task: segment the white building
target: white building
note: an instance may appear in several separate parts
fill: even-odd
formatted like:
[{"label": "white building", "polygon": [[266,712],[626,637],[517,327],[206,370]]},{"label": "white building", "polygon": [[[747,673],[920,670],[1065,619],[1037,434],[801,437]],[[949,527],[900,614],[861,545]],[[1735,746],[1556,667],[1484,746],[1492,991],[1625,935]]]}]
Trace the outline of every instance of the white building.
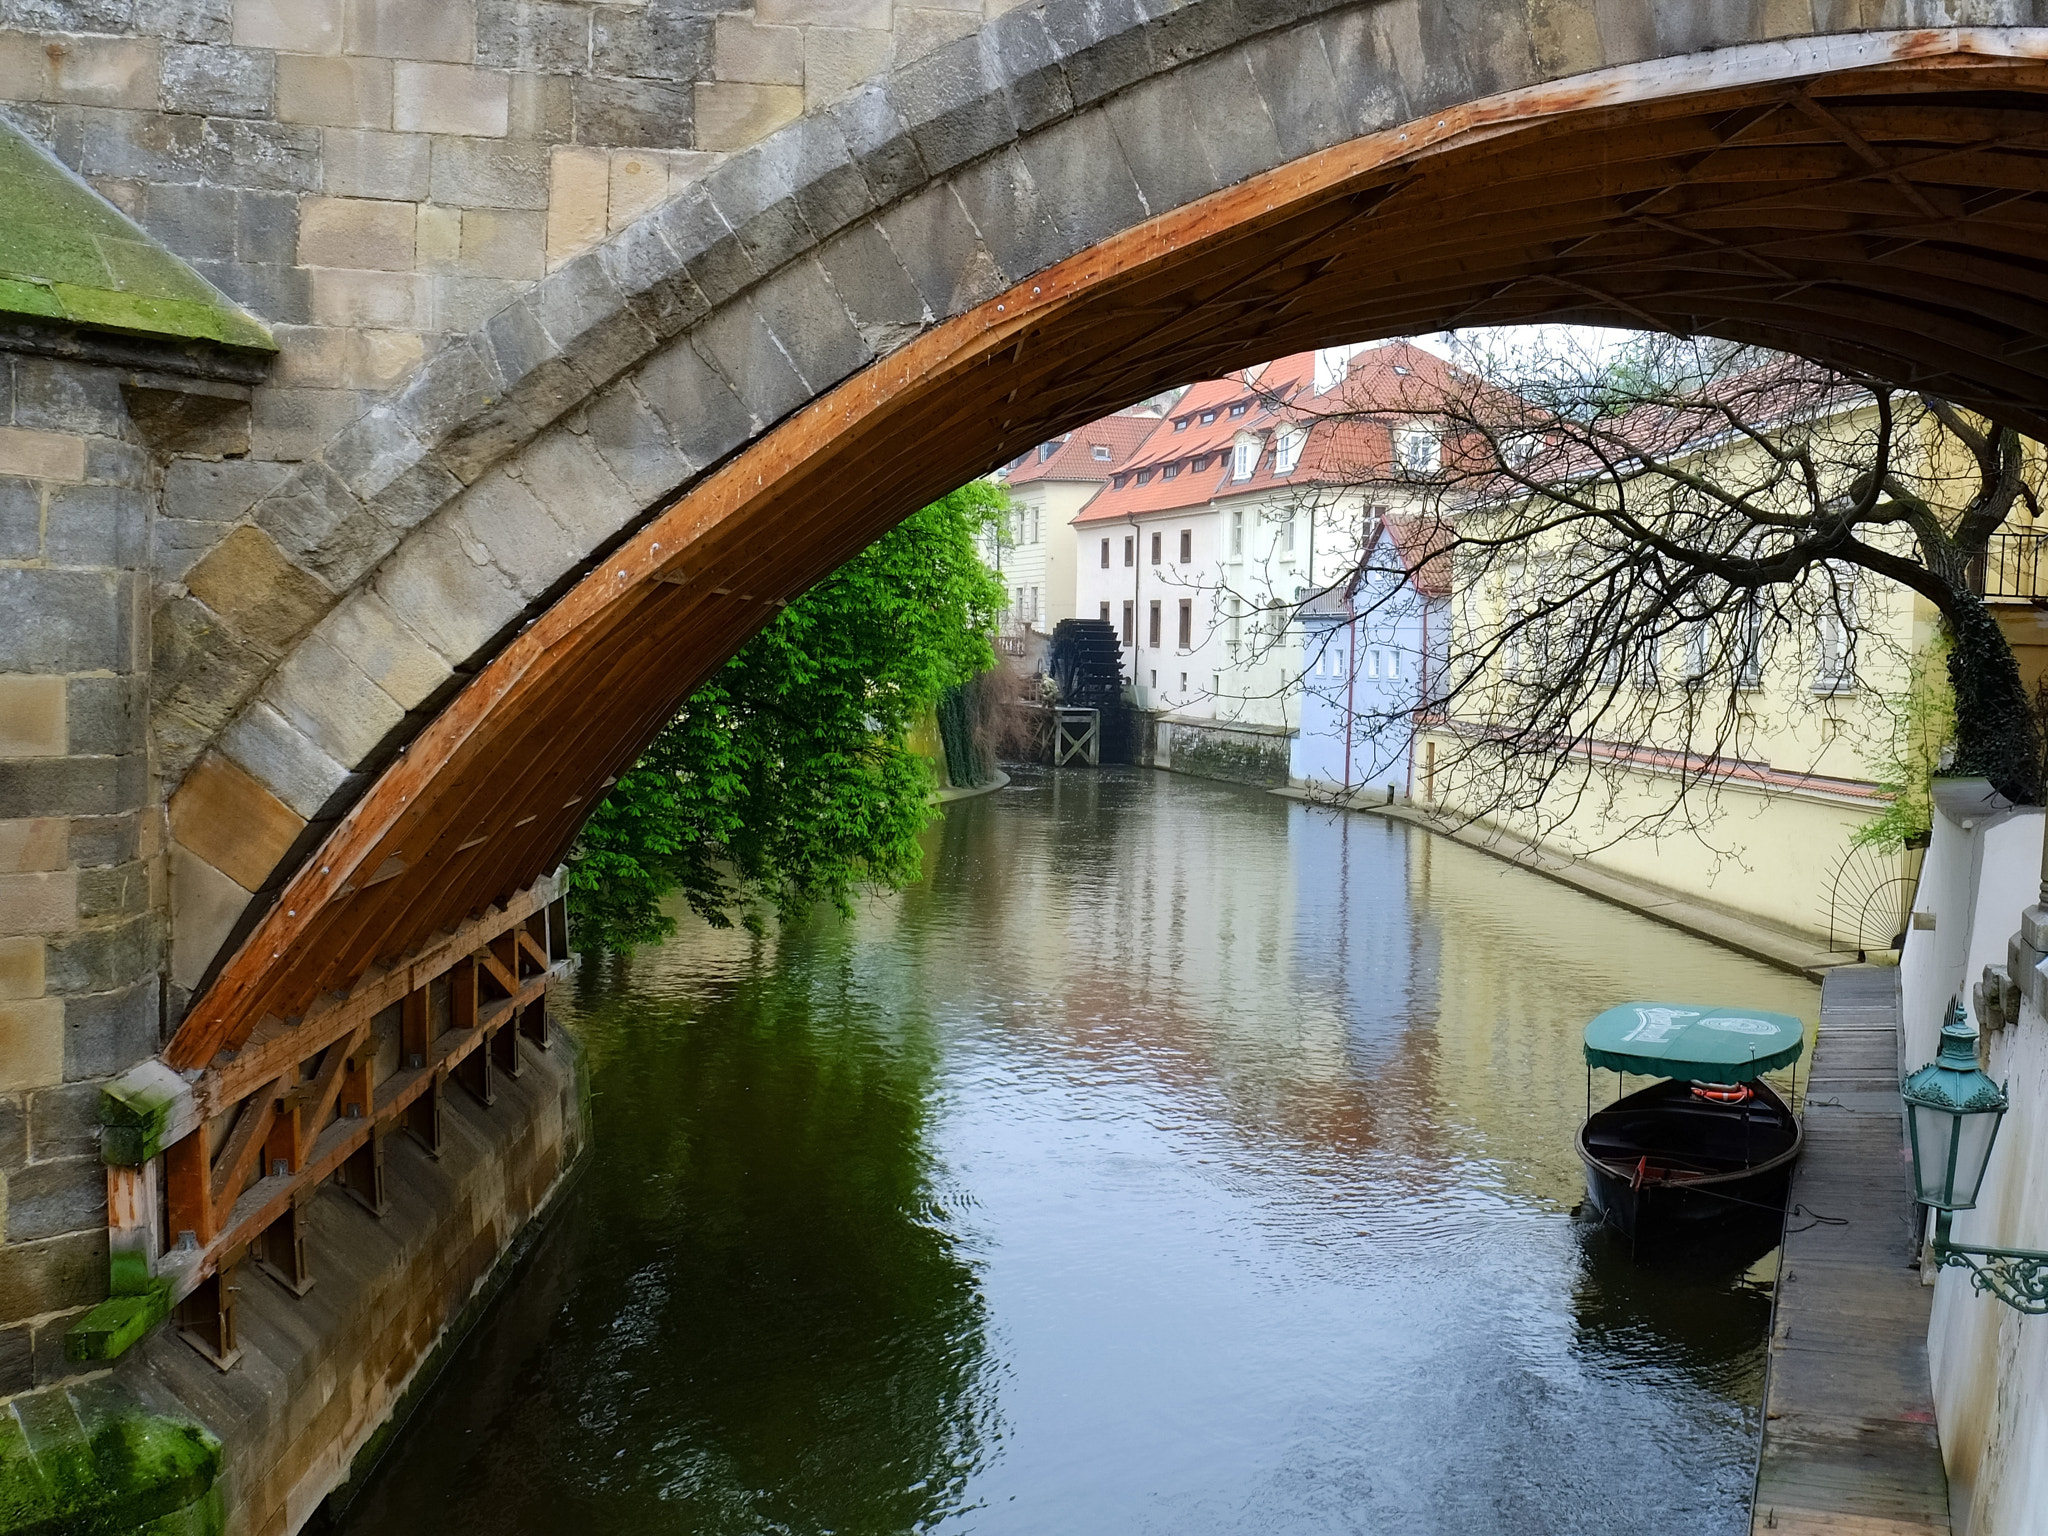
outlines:
[{"label": "white building", "polygon": [[1349,581],[1367,531],[1384,513],[1350,482],[1389,478],[1397,449],[1420,459],[1434,451],[1434,437],[1401,408],[1418,383],[1446,374],[1444,361],[1402,341],[1377,346],[1304,352],[1191,388],[1074,518],[1077,615],[1109,620],[1124,642],[1124,665],[1142,707],[1160,713],[1161,761],[1214,750],[1206,769],[1276,783],[1293,775],[1289,743],[1302,724],[1303,650],[1299,611],[1328,588]]},{"label": "white building", "polygon": [[1041,445],[1009,464],[1000,476],[1009,488],[1012,506],[1007,522],[984,537],[982,558],[999,577],[1008,596],[1004,635],[1020,640],[1028,630],[1047,635],[1056,623],[1077,616],[1073,544],[1067,527],[1123,467],[1161,420],[1156,414],[1132,411],[1109,416]]}]

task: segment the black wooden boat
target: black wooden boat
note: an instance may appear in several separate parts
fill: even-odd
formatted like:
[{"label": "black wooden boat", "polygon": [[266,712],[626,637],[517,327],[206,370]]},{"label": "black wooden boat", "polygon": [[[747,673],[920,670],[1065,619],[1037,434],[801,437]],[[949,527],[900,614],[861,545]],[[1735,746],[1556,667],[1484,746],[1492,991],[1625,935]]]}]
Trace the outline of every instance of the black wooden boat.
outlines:
[{"label": "black wooden boat", "polygon": [[1696,1095],[1692,1082],[1667,1079],[1630,1094],[1590,1116],[1578,1134],[1578,1151],[1585,1166],[1590,1200],[1606,1222],[1630,1239],[1706,1236],[1719,1229],[1781,1219],[1792,1168],[1802,1147],[1799,1120],[1766,1083],[1753,1082],[1749,1097],[1738,1104]]},{"label": "black wooden boat", "polygon": [[1586,1027],[1585,1053],[1590,1075],[1593,1067],[1663,1078],[1588,1116],[1577,1138],[1591,1202],[1605,1222],[1633,1241],[1714,1237],[1781,1219],[1791,1172],[1801,1149],[1802,1132],[1797,1116],[1763,1079],[1763,1073],[1793,1064],[1804,1049],[1804,1026],[1796,1017],[1766,1012],[1644,1002],[1608,1009]]}]

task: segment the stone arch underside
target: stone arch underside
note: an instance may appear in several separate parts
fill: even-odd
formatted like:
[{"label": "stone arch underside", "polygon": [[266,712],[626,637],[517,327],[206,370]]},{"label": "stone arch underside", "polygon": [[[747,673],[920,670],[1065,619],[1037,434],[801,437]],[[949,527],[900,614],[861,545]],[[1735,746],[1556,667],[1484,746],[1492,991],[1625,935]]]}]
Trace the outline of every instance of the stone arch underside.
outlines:
[{"label": "stone arch underside", "polygon": [[196,1068],[270,1018],[286,1021],[554,867],[598,795],[697,683],[792,597],[918,505],[1037,441],[1162,387],[1317,343],[1542,318],[1706,332],[1782,346],[1944,394],[2026,430],[2048,431],[2048,308],[2039,300],[2048,209],[2048,34],[2014,28],[1867,33],[1760,43],[1581,72],[1549,83],[1527,20],[1430,34],[1425,8],[1383,4],[1306,20],[1175,63],[1170,32],[1147,43],[1155,72],[1087,93],[1081,51],[1010,55],[1005,16],[944,68],[1004,69],[914,128],[879,86],[831,122],[802,121],[547,281],[346,434],[273,499],[268,526],[282,547],[344,593],[200,759],[181,792],[289,806],[273,871],[165,1054]]}]

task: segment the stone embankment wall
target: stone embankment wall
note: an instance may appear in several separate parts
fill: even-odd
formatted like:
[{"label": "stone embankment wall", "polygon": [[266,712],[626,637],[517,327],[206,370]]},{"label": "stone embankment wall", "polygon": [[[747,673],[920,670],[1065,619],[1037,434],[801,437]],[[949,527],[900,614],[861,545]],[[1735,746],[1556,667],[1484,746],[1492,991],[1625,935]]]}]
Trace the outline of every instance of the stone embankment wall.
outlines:
[{"label": "stone embankment wall", "polygon": [[[2048,1013],[2041,1008],[2048,981],[2035,971],[2042,956],[2015,936],[2015,929],[2048,927],[2048,915],[2036,907],[2042,864],[2043,813],[2002,808],[1980,780],[1937,786],[1938,811],[1914,903],[1915,918],[1901,962],[1903,1071],[1932,1060],[1948,1002],[1960,989],[1980,1030],[1980,1061],[2007,1088],[2011,1100],[1975,1210],[1956,1214],[1953,1239],[1967,1245],[2048,1249]],[[2048,1320],[2024,1317],[1992,1297],[1973,1292],[1967,1272],[1945,1268],[1936,1283],[1928,1349],[1954,1525],[1960,1536],[2029,1536],[2048,1527],[2048,1468],[2039,1451],[2048,1440]]]},{"label": "stone embankment wall", "polygon": [[1286,787],[1290,781],[1290,754],[1293,732],[1274,728],[1188,721],[1165,716],[1151,723],[1154,740],[1153,765],[1196,776],[1271,788]]}]

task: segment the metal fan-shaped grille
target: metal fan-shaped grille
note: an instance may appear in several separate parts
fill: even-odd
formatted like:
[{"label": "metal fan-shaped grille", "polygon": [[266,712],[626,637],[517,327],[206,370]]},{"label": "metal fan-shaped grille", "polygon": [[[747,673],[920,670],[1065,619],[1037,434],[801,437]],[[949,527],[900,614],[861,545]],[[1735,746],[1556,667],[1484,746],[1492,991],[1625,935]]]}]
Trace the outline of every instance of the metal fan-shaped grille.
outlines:
[{"label": "metal fan-shaped grille", "polygon": [[1882,852],[1866,846],[1849,848],[1834,865],[1828,881],[1827,924],[1830,948],[1838,952],[1880,950],[1898,947],[1906,926],[1913,885],[1902,869],[1899,854]]}]

